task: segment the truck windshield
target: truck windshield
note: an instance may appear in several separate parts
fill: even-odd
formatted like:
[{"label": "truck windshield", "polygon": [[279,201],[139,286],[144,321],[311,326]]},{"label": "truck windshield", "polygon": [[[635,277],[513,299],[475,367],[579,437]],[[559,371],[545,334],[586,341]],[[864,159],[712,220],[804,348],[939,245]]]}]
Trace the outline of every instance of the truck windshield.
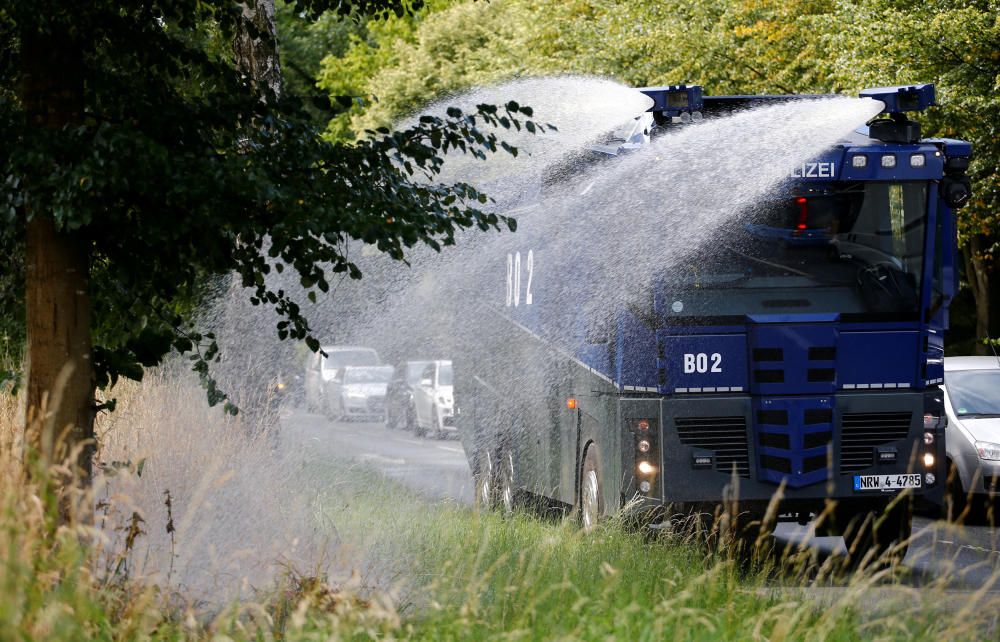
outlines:
[{"label": "truck windshield", "polygon": [[845,185],[822,191],[797,190],[749,209],[733,223],[723,226],[704,250],[674,271],[666,280],[666,314],[690,321],[751,314],[840,313],[843,317],[863,319],[917,319],[927,217],[927,184],[918,182],[897,183],[871,182]]},{"label": "truck windshield", "polygon": [[1000,417],[1000,369],[992,370],[979,369],[981,370],[970,370],[948,371],[945,376],[945,384],[952,407],[957,416],[973,418],[980,417]]}]

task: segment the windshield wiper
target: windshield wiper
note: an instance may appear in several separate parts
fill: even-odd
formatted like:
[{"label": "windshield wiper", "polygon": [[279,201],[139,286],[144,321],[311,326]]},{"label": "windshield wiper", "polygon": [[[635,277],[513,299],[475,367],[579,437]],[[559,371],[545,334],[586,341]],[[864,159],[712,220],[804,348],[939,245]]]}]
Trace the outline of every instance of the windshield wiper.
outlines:
[{"label": "windshield wiper", "polygon": [[957,417],[966,418],[1000,418],[1000,413],[958,413]]}]

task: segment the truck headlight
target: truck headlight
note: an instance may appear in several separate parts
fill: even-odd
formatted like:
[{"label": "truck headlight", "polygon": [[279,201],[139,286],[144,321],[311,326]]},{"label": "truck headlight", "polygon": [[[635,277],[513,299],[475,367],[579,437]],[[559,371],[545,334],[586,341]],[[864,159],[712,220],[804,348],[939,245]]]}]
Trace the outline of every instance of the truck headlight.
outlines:
[{"label": "truck headlight", "polygon": [[977,442],[975,444],[976,450],[980,458],[984,460],[996,461],[1000,461],[1000,444],[988,442]]}]

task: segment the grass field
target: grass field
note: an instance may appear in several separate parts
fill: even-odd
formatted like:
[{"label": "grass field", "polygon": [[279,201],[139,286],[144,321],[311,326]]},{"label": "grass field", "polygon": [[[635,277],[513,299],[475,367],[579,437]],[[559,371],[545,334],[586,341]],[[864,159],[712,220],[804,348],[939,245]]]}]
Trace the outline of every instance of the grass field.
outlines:
[{"label": "grass field", "polygon": [[[358,465],[337,461],[294,466],[271,457],[265,440],[225,441],[217,413],[178,403],[179,391],[152,379],[143,386],[162,386],[126,401],[108,429],[104,454],[132,462],[96,487],[97,522],[59,527],[32,487],[13,474],[0,477],[0,640],[172,639],[299,640],[354,639],[766,640],[995,639],[1000,603],[990,594],[909,588],[892,574],[870,574],[834,581],[787,573],[744,572],[726,555],[678,534],[647,538],[614,519],[585,534],[572,519],[541,519],[524,513],[508,517],[429,500]],[[222,581],[264,556],[270,564],[235,592]],[[9,445],[16,412],[8,398],[0,407],[1,435]],[[164,508],[164,490],[172,490],[173,510]],[[146,460],[142,476],[134,462]]]},{"label": "grass field", "polygon": [[370,473],[360,471],[325,499],[325,517],[338,524],[346,539],[364,547],[368,559],[391,560],[400,583],[397,593],[403,623],[392,634],[429,639],[513,639],[732,640],[832,639],[843,640],[894,639],[980,639],[996,627],[997,601],[986,596],[966,594],[959,598],[934,590],[917,591],[897,584],[890,574],[860,575],[814,589],[792,576],[764,572],[742,573],[731,559],[684,538],[667,535],[651,540],[613,520],[591,533],[582,533],[571,519],[552,521],[521,514],[506,519],[494,513],[477,514],[461,507],[433,504]]}]

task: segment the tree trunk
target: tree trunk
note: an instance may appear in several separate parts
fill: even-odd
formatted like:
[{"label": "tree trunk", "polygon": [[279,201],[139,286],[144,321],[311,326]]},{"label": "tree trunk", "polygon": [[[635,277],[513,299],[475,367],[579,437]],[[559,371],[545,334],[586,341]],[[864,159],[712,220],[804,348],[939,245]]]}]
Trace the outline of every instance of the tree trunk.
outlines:
[{"label": "tree trunk", "polygon": [[[89,244],[76,234],[60,230],[50,213],[34,209],[30,200],[24,205],[27,222],[26,249],[26,322],[27,350],[25,454],[45,468],[74,455],[75,473],[89,480],[93,448],[94,377],[91,356],[91,313],[88,289],[89,269]],[[80,52],[68,33],[51,32],[42,34],[25,31],[21,35],[23,70],[21,98],[27,114],[28,127],[58,129],[81,121],[83,100],[83,72]]]},{"label": "tree trunk", "polygon": [[987,265],[982,256],[983,237],[976,235],[971,237],[968,245],[963,251],[965,260],[966,272],[966,279],[970,286],[975,300],[976,308],[976,354],[984,355],[991,354],[990,349],[983,344],[983,340],[989,338],[990,322],[990,279]]},{"label": "tree trunk", "polygon": [[261,92],[263,99],[268,102],[262,87],[267,87],[275,97],[279,97],[282,89],[282,80],[275,25],[275,0],[257,0],[251,3],[241,3],[244,21],[238,29],[233,45],[235,59],[238,69],[251,78]]}]

